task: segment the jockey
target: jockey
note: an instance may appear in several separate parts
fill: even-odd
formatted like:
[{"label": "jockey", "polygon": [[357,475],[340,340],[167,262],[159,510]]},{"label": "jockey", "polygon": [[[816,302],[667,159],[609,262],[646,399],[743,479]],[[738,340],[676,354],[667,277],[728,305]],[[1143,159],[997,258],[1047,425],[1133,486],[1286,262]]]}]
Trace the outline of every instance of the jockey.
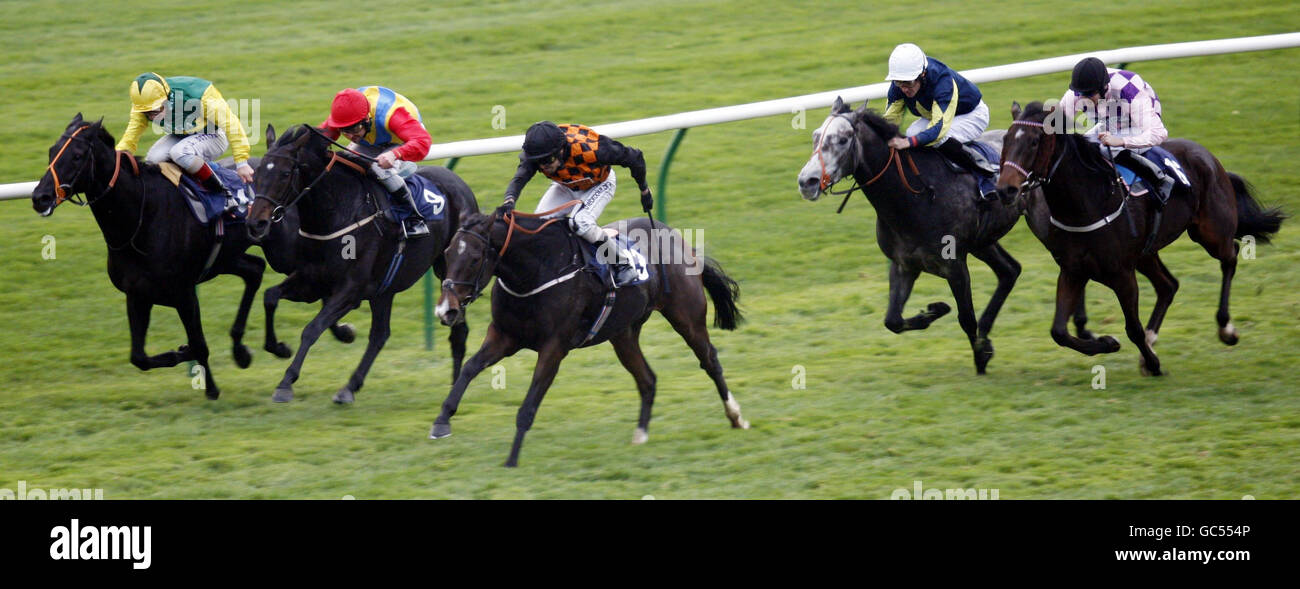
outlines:
[{"label": "jockey", "polygon": [[1155,164],[1144,157],[1136,157],[1153,146],[1159,145],[1167,139],[1168,133],[1163,123],[1160,102],[1153,88],[1134,72],[1109,68],[1098,58],[1089,57],[1077,63],[1073,71],[1070,86],[1061,101],[1061,111],[1066,120],[1073,120],[1080,109],[1086,112],[1090,126],[1099,122],[1090,133],[1095,132],[1103,151],[1108,151],[1116,163],[1125,165],[1155,188],[1159,196],[1157,207],[1162,209],[1171,194],[1175,181]]},{"label": "jockey", "polygon": [[413,211],[413,216],[407,218],[403,228],[405,237],[427,235],[429,230],[404,180],[417,170],[417,162],[424,159],[432,144],[430,135],[422,123],[419,111],[412,102],[400,94],[382,86],[367,86],[357,89],[345,89],[337,93],[333,100],[329,117],[320,125],[327,137],[337,139],[341,134],[351,140],[350,149],[375,158],[370,170],[390,193],[405,200]]},{"label": "jockey", "polygon": [[227,193],[228,209],[238,206],[208,163],[221,157],[228,147],[232,149],[237,173],[244,182],[252,184],[254,171],[247,161],[250,155],[250,144],[242,125],[216,87],[209,81],[194,77],[180,76],[165,78],[155,73],[143,73],[131,82],[129,90],[132,105],[127,128],[116,146],[117,150],[134,153],[140,137],[153,121],[158,123],[167,134],[155,142],[146,155],[145,162],[156,164],[170,160],[199,182],[207,190]]},{"label": "jockey", "polygon": [[[527,130],[517,171],[506,190],[503,204],[498,210],[498,215],[512,210],[524,186],[539,171],[553,182],[536,207],[536,212],[552,210],[574,199],[583,203],[553,215],[568,215],[571,230],[578,236],[599,247],[606,246],[608,238],[597,222],[599,215],[614,196],[617,179],[610,165],[619,165],[629,169],[641,192],[641,203],[644,211],[649,212],[654,204],[646,179],[646,166],[642,152],[638,149],[627,147],[582,125],[568,124],[557,125],[547,120],[533,125]],[[613,268],[617,284],[625,284],[635,278],[635,270],[620,251]]]},{"label": "jockey", "polygon": [[[965,148],[964,144],[978,139],[989,124],[989,110],[978,87],[938,60],[927,57],[916,44],[906,43],[896,46],[890,57],[887,81],[893,81],[887,92],[887,106],[883,116],[889,122],[900,126],[905,109],[919,118],[907,128],[906,136],[889,139],[889,146],[899,150],[923,146],[934,147],[954,162],[978,177],[996,175],[996,168],[989,164],[979,164]],[[995,199],[996,191],[984,194],[985,199]]]}]

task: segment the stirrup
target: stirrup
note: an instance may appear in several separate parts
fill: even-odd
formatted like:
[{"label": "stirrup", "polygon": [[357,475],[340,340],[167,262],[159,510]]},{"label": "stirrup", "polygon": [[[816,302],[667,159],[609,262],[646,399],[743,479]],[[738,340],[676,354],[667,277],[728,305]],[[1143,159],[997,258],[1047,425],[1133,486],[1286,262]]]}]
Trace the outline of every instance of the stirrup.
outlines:
[{"label": "stirrup", "polygon": [[402,224],[404,238],[418,237],[427,235],[431,232],[424,220],[417,217],[408,217]]}]

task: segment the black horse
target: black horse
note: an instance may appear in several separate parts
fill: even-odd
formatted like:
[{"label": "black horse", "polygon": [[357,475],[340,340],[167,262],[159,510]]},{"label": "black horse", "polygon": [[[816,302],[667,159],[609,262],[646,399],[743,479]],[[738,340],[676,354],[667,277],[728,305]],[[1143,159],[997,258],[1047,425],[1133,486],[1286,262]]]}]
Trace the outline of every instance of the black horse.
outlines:
[{"label": "black horse", "polygon": [[727,386],[707,329],[705,292],[714,301],[716,326],[731,331],[743,319],[736,305],[740,287],[712,260],[698,256],[679,233],[659,223],[652,231],[648,218],[624,221],[611,225],[625,228],[627,236],[650,236],[640,243],[653,245],[652,256],[665,263],[651,264],[646,282],[617,288],[611,305],[602,279],[584,270],[582,246],[564,224],[513,211],[504,217],[473,215],[447,247],[448,272],[438,305],[438,315],[445,324],[456,325],[465,319],[464,308],[475,300],[494,275],[498,278],[492,292],[492,320],[481,348],[472,356],[452,388],[431,431],[430,439],[450,436],[450,422],[470,381],[486,368],[524,348],[537,351],[538,358],[529,390],[517,416],[515,438],[505,466],[516,467],[523,439],[561,363],[571,349],[610,341],[622,365],[633,375],[642,401],[633,443],[646,442],[657,378],[646,362],[639,345],[640,328],[657,309],[689,345],[707,374],[714,382],[733,428],[749,428]]},{"label": "black horse", "polygon": [[[440,167],[423,167],[417,172],[435,183],[447,199],[442,222],[430,222],[431,234],[404,242],[398,239],[402,229],[387,217],[379,200],[389,198],[385,189],[367,173],[365,166],[329,150],[330,141],[304,124],[287,130],[262,158],[256,174],[257,201],[250,207],[248,225],[253,237],[264,237],[285,212],[296,204],[300,218],[300,238],[296,243],[299,266],[277,288],[281,296],[298,301],[325,300],[322,309],[302,332],[299,349],[272,397],[278,403],[293,399],[292,385],[298,378],[306,354],[324,330],[367,299],[370,303],[372,321],[368,346],[355,373],[333,398],[336,403],[351,403],[388,336],[393,296],[415,284],[431,267],[441,279],[446,269],[441,251],[465,215],[477,212],[477,204],[471,189],[451,171]],[[461,325],[452,329],[449,337],[453,359],[453,379],[460,373],[468,327]]]},{"label": "black horse", "polygon": [[[1180,187],[1169,200],[1150,254],[1143,253],[1153,222],[1154,208],[1148,198],[1132,198],[1117,178],[1113,164],[1084,135],[1052,132],[1052,125],[1043,123],[1053,113],[1034,101],[1022,112],[1013,106],[1014,122],[1004,141],[998,187],[1004,199],[1018,199],[1026,186],[1042,186],[1044,198],[1031,200],[1026,219],[1060,266],[1055,316],[1050,334],[1058,344],[1089,355],[1119,351],[1120,343],[1114,338],[1081,339],[1070,336],[1066,328],[1067,315],[1081,302],[1087,281],[1098,281],[1115,291],[1125,317],[1126,333],[1142,354],[1141,373],[1160,376],[1161,366],[1152,346],[1179,284],[1159,258],[1158,251],[1185,232],[1220,263],[1222,278],[1217,318],[1220,341],[1235,346],[1239,337],[1229,315],[1229,294],[1237,263],[1236,238],[1252,236],[1260,243],[1267,243],[1270,235],[1278,231],[1284,216],[1276,209],[1263,210],[1240,175],[1229,173],[1205,147],[1186,139],[1171,139],[1161,145],[1179,160],[1191,189]],[[1145,330],[1140,322],[1135,269],[1150,278],[1158,297]]]},{"label": "black horse", "polygon": [[[853,112],[838,98],[827,120],[813,135],[815,150],[797,178],[802,197],[813,202],[843,177],[852,175],[877,213],[877,243],[890,262],[890,297],[884,323],[894,333],[926,328],[951,309],[943,302],[934,302],[918,315],[905,319],[901,313],[922,270],[946,279],[957,303],[959,323],[970,341],[977,373],[983,374],[995,351],[988,336],[996,316],[1020,274],[1021,266],[997,241],[1017,223],[1019,211],[1000,202],[979,203],[975,178],[955,171],[935,149],[897,151],[887,146],[887,140],[898,136],[898,128],[864,105]],[[967,259],[968,253],[985,262],[997,276],[998,285],[977,323],[973,307]]]},{"label": "black horse", "polygon": [[[245,287],[231,332],[234,361],[243,369],[251,363],[251,356],[242,339],[251,302],[261,282],[265,261],[244,252],[252,242],[244,231],[231,231],[219,238],[213,228],[201,225],[192,215],[182,192],[165,177],[156,165],[142,163],[138,157],[114,150],[115,140],[99,121],[86,123],[79,112],[49,151],[50,163],[31,196],[35,211],[48,217],[59,204],[83,193],[108,245],[108,273],[112,284],[126,295],[131,338],[130,362],[142,370],[171,366],[193,359],[203,370],[206,398],[217,399],[220,395],[208,362],[209,352],[202,328],[196,285],[223,273],[242,277]],[[154,304],[176,308],[187,335],[187,345],[155,356],[145,354],[145,340]]]}]

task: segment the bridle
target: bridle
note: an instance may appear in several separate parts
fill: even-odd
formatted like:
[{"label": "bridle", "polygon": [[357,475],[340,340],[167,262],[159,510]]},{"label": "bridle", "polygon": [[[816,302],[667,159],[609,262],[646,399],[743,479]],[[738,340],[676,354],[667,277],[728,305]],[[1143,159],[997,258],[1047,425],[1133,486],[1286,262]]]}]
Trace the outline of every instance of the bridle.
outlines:
[{"label": "bridle", "polygon": [[135,229],[131,236],[120,246],[114,246],[110,243],[105,243],[111,251],[119,251],[129,245],[143,255],[148,255],[133,244],[143,225],[145,208],[145,184],[139,168],[138,161],[128,152],[120,150],[115,151],[115,161],[114,172],[107,186],[99,196],[77,201],[77,193],[73,188],[82,173],[89,169],[91,184],[95,179],[95,149],[87,149],[86,160],[66,183],[61,181],[55,166],[75,138],[84,141],[93,146],[93,140],[87,137],[78,137],[81,132],[93,125],[83,125],[71,134],[60,148],[47,167],[54,183],[56,199],[52,209],[66,200],[80,206],[89,206],[100,200],[114,188],[121,172],[121,162],[124,155],[131,162],[133,171],[141,183],[141,192],[140,215]]},{"label": "bridle", "polygon": [[1042,129],[1044,140],[1038,145],[1035,160],[1028,170],[1010,158],[1005,159],[1002,164],[1003,168],[1009,167],[1021,173],[1025,178],[1020,187],[1023,193],[1045,185],[1049,183],[1064,159],[1066,150],[1062,149],[1052,162],[1052,156],[1056,149],[1056,134],[1048,132],[1043,122],[1020,120],[1011,122],[1011,127],[1024,126]]},{"label": "bridle", "polygon": [[271,213],[270,219],[272,223],[278,222],[283,219],[286,210],[295,205],[313,189],[332,169],[335,162],[341,162],[362,174],[366,173],[364,168],[342,157],[336,152],[331,152],[330,160],[319,174],[304,188],[298,191],[295,187],[301,183],[301,175],[306,166],[295,157],[288,155],[268,152],[263,158],[264,160],[273,159],[285,161],[291,165],[293,170],[290,177],[289,187],[294,195],[283,203],[270,196],[259,194],[255,195],[254,200],[265,200],[274,206]]},{"label": "bridle", "polygon": [[[480,257],[478,265],[474,273],[474,281],[454,281],[449,278],[444,280],[442,286],[443,290],[456,299],[458,304],[462,308],[466,307],[480,297],[490,277],[487,269],[495,267],[501,255],[493,248],[489,237],[462,227],[456,230],[456,235],[465,234],[483,241],[485,255]],[[462,300],[453,289],[457,286],[470,286],[471,294]]]},{"label": "bridle", "polygon": [[[908,180],[903,165],[904,153],[891,147],[889,156],[881,170],[865,183],[859,184],[856,180],[853,186],[845,191],[828,190],[839,180],[832,181],[826,169],[823,153],[823,145],[827,134],[823,132],[819,137],[814,153],[818,160],[821,172],[819,186],[822,191],[834,195],[844,195],[844,199],[837,212],[842,211],[852,193],[858,190],[863,190],[879,181],[892,166],[896,169],[900,182],[911,194],[921,194],[921,190],[912,186]],[[866,170],[868,174],[872,173],[865,159],[863,144],[853,120],[848,113],[840,113],[831,116],[845,119],[855,131],[852,144],[854,165]],[[919,177],[920,173],[910,153],[907,153],[906,159],[913,176]]]}]

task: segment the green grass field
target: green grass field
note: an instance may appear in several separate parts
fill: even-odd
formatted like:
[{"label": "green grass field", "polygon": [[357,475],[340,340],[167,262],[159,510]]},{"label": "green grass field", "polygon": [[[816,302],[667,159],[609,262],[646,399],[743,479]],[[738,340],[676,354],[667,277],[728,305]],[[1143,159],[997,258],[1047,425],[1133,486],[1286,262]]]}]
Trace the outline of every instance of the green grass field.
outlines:
[{"label": "green grass field", "polygon": [[[1025,268],[991,335],[998,354],[978,379],[955,316],[901,337],[883,328],[888,264],[874,243],[874,211],[859,196],[837,217],[837,201],[803,202],[794,184],[825,111],[808,112],[806,129],[784,116],[692,129],[674,161],[668,207],[670,224],[703,232],[706,251],[740,282],[748,324],[712,337],[752,430],[731,431],[710,382],[684,344],[660,317],[647,324],[642,343],[660,382],[649,444],[630,445],[640,398],[608,345],[575,352],[568,357],[528,437],[518,470],[502,468],[536,355],[526,351],[503,362],[506,388],[494,389],[487,371],[470,386],[450,439],[428,441],[428,429],[451,384],[444,327],[433,352],[424,351],[419,288],[399,295],[390,339],[353,407],[329,402],[360,359],[364,340],[348,346],[324,337],[309,356],[293,404],[275,405],[268,400],[287,363],[260,350],[263,314],[256,304],[245,341],[257,351],[249,370],[235,368],[226,337],[242,284],[223,276],[199,289],[221,400],[206,402],[184,366],[142,373],[130,364],[124,296],[106,280],[104,242],[89,212],[66,204],[44,220],[23,200],[0,204],[0,488],[103,488],[105,498],[659,498],[888,498],[895,488],[998,488],[1001,499],[1142,498],[1280,499],[1300,496],[1300,408],[1295,371],[1300,324],[1300,235],[1290,220],[1274,242],[1240,263],[1231,307],[1243,341],[1229,349],[1214,337],[1219,265],[1185,237],[1161,254],[1182,285],[1156,347],[1168,376],[1142,378],[1114,296],[1098,284],[1087,292],[1092,330],[1120,338],[1121,352],[1091,359],[1055,345],[1049,335],[1057,267],[1022,222],[1002,242]],[[415,100],[436,142],[519,134],[537,119],[600,124],[866,84],[882,80],[891,48],[910,40],[958,70],[1126,46],[1300,31],[1294,2],[999,3],[994,10],[949,1],[869,7],[860,2],[623,2],[392,2],[358,11],[355,3],[151,2],[104,12],[90,2],[0,3],[6,58],[0,61],[0,183],[36,180],[48,161],[47,150],[76,112],[103,119],[116,136],[126,125],[128,82],[141,71],[207,77],[229,98],[258,99],[262,126],[321,121],[337,89],[383,83]],[[1258,187],[1263,202],[1300,212],[1300,49],[1131,64],[1159,91],[1171,135],[1198,140]],[[983,85],[995,128],[1006,128],[1011,102],[1060,97],[1068,73]],[[486,208],[496,206],[515,167],[513,153],[464,159],[457,168]],[[148,350],[154,355],[183,343],[183,331],[170,308],[154,312]],[[278,329],[291,346],[318,306],[283,304]],[[919,279],[907,312],[951,297],[945,282],[929,275]],[[656,170],[670,133],[628,139]],[[640,214],[627,179],[604,221]],[[971,259],[977,309],[992,293],[992,272]],[[470,311],[470,351],[483,340],[488,304]],[[532,207],[546,183],[534,179],[520,207]],[[370,316],[364,307],[348,316],[364,337]],[[57,259],[41,258],[46,235],[57,238]],[[492,128],[496,105],[506,107],[507,128]],[[1105,389],[1092,388],[1096,365],[1107,369]],[[1155,297],[1143,280],[1143,317]]]}]

